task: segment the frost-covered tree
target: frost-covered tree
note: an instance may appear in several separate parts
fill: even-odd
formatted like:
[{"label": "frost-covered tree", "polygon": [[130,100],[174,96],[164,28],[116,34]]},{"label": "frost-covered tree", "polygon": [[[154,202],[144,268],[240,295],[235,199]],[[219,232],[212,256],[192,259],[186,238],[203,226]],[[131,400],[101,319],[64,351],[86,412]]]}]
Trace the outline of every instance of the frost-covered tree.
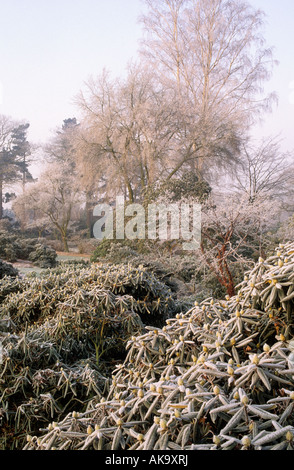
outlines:
[{"label": "frost-covered tree", "polygon": [[211,271],[230,297],[234,295],[236,282],[234,271],[238,270],[243,272],[248,269],[253,259],[265,256],[265,249],[267,244],[266,233],[273,228],[277,228],[276,217],[279,210],[274,201],[270,201],[258,196],[251,202],[246,195],[237,192],[229,194],[212,195],[202,207],[201,240],[199,255],[203,262],[199,266],[200,271],[204,265]]},{"label": "frost-covered tree", "polygon": [[139,66],[130,65],[126,79],[113,79],[105,72],[99,77],[89,80],[78,98],[78,103],[83,114],[81,126],[81,140],[88,148],[86,155],[99,178],[108,196],[113,197],[118,193],[123,193],[130,202],[135,201],[147,186],[164,177],[167,168],[172,165],[179,148],[177,142],[173,138],[179,126],[178,118],[169,98],[169,93],[155,82],[153,74],[148,68]]},{"label": "frost-covered tree", "polygon": [[260,143],[248,141],[243,143],[241,151],[242,156],[238,170],[234,175],[235,187],[247,195],[249,200],[252,201],[257,197],[266,199],[271,198],[280,199],[288,193],[289,189],[289,183],[293,187],[293,175],[289,169],[293,163],[293,156],[289,153],[284,153],[281,149],[279,140],[275,137],[263,138]]},{"label": "frost-covered tree", "polygon": [[33,226],[41,224],[44,227],[55,229],[59,235],[64,247],[64,251],[69,252],[68,241],[68,232],[73,220],[74,212],[79,201],[79,189],[76,183],[75,177],[71,170],[71,165],[67,161],[62,164],[54,162],[48,165],[41,175],[37,183],[33,183],[27,190],[26,193],[18,197],[14,205],[14,210],[20,219],[22,209],[24,202],[26,205],[29,219],[28,224]]},{"label": "frost-covered tree", "polygon": [[0,114],[0,220],[3,216],[3,191],[5,186],[11,185],[21,180],[24,186],[27,180],[32,178],[28,168],[28,163],[27,158],[30,154],[30,145],[27,139],[27,131],[30,124],[22,124],[13,120],[9,117]]},{"label": "frost-covered tree", "polygon": [[141,19],[145,29],[142,48],[143,55],[157,73],[158,80],[173,91],[173,100],[181,114],[181,127],[175,137],[182,142],[178,160],[170,172],[171,176],[188,163],[202,174],[210,170],[212,166],[232,164],[238,155],[239,144],[256,118],[269,109],[274,95],[263,96],[263,84],[269,78],[273,63],[272,49],[266,46],[262,32],[264,14],[259,10],[255,10],[247,1],[233,0],[145,0],[147,10]]}]

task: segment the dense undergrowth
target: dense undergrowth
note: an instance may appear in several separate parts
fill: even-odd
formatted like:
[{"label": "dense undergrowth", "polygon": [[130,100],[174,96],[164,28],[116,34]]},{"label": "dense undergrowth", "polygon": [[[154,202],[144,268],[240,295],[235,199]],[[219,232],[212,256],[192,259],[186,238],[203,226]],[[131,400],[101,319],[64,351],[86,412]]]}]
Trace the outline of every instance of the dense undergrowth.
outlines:
[{"label": "dense undergrowth", "polygon": [[294,360],[293,327],[294,297],[294,243],[279,247],[271,257],[259,261],[238,286],[236,296],[222,300],[209,298],[187,309],[174,298],[169,288],[146,270],[124,265],[117,266],[103,265],[59,267],[40,277],[1,281],[0,290],[3,357],[0,383],[1,403],[1,448],[48,449],[168,449],[185,450],[294,449]]},{"label": "dense undergrowth", "polygon": [[11,263],[15,262],[20,259],[23,260],[27,260],[31,262],[36,266],[43,268],[48,268],[55,267],[57,263],[57,254],[55,250],[47,245],[45,241],[43,242],[37,238],[28,239],[21,236],[17,233],[13,234],[6,231],[0,231],[0,258]]},{"label": "dense undergrowth", "polygon": [[62,419],[65,413],[75,408],[84,409],[90,397],[102,395],[115,364],[124,359],[126,342],[132,334],[142,333],[145,323],[162,326],[169,313],[179,308],[169,289],[154,276],[143,269],[136,269],[128,265],[112,266],[107,264],[90,266],[85,263],[63,263],[57,268],[43,272],[40,276],[28,276],[24,278],[15,278],[5,277],[0,283],[0,337],[3,353],[0,377],[0,438],[1,448],[10,448],[21,447],[27,432],[39,432],[39,428],[47,425],[51,419]]},{"label": "dense undergrowth", "polygon": [[2,279],[6,276],[8,276],[12,278],[14,278],[18,276],[18,270],[13,267],[10,263],[7,263],[3,261],[0,258],[0,279]]}]

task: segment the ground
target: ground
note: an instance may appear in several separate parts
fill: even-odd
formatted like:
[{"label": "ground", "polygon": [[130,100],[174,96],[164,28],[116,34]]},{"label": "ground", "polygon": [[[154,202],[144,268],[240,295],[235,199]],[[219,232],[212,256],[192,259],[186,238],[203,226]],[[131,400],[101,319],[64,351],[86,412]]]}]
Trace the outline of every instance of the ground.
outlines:
[{"label": "ground", "polygon": [[[44,269],[34,266],[32,262],[21,260],[16,261],[18,262],[12,263],[14,267],[18,269],[20,273],[25,274],[29,274],[27,273],[34,272],[39,273],[43,271]],[[61,252],[57,252],[58,258],[57,256],[57,261],[63,261],[79,259],[89,260],[90,259],[90,255],[86,254],[72,253]]]}]

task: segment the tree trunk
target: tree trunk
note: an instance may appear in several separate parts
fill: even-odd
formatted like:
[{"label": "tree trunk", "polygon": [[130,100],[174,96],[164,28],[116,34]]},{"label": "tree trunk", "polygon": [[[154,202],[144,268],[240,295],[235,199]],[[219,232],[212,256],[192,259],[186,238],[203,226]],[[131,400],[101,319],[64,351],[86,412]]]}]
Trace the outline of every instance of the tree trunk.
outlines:
[{"label": "tree trunk", "polygon": [[67,229],[55,222],[55,225],[61,237],[61,240],[63,244],[64,250],[64,252],[69,252],[68,242],[67,235]]},{"label": "tree trunk", "polygon": [[236,295],[235,287],[233,282],[230,280],[227,284],[226,286],[227,292],[230,298]]},{"label": "tree trunk", "polygon": [[125,176],[125,183],[127,188],[129,200],[130,203],[134,203],[134,193],[130,182],[126,174]]},{"label": "tree trunk", "polygon": [[61,235],[64,248],[64,251],[68,253],[69,251],[67,236],[65,233],[62,233]]},{"label": "tree trunk", "polygon": [[[27,220],[26,211],[26,204],[27,203],[23,202],[23,207],[21,219],[21,230],[24,231],[26,227]],[[23,195],[25,194],[26,190],[26,173],[25,169],[26,163],[26,158],[24,154],[24,161],[23,159],[24,168],[22,178],[22,187]]]},{"label": "tree trunk", "polygon": [[218,250],[218,255],[216,256],[217,260],[217,269],[207,258],[203,242],[202,242],[200,246],[202,254],[204,255],[206,263],[208,267],[215,275],[221,286],[225,287],[226,290],[229,297],[233,297],[235,294],[235,287],[233,277],[228,265],[225,255],[226,247],[226,243],[224,243],[222,247]]},{"label": "tree trunk", "polygon": [[88,191],[86,194],[86,203],[85,207],[86,213],[86,224],[88,232],[87,237],[90,238],[92,237],[92,216],[93,210],[92,199],[92,195],[93,195],[91,191]]}]

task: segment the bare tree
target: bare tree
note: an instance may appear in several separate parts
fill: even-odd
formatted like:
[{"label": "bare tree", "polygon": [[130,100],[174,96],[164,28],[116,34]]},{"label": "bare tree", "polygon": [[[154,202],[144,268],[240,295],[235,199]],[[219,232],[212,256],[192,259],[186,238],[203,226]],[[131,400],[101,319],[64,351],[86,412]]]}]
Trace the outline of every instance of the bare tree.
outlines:
[{"label": "bare tree", "polygon": [[54,162],[48,165],[46,169],[41,175],[38,182],[31,185],[27,190],[25,194],[19,196],[14,204],[14,210],[18,217],[20,217],[24,202],[27,207],[27,215],[30,219],[28,225],[34,225],[36,220],[43,225],[47,223],[47,228],[52,227],[57,230],[63,243],[64,249],[67,253],[69,251],[68,244],[68,231],[72,222],[75,209],[79,201],[79,190],[74,176],[71,171],[71,166],[67,163],[62,164]]},{"label": "bare tree", "polygon": [[235,188],[245,193],[251,203],[257,197],[266,199],[274,198],[278,201],[289,192],[289,182],[293,176],[289,172],[289,168],[293,159],[289,153],[282,153],[280,146],[280,141],[275,137],[265,138],[257,145],[250,142],[243,143],[242,147],[240,164],[234,176],[236,183]]},{"label": "bare tree", "polygon": [[82,147],[88,146],[89,151],[85,153],[96,167],[96,172],[103,180],[106,185],[108,194],[114,196],[117,192],[126,193],[128,199],[131,203],[142,194],[142,190],[156,180],[162,178],[168,167],[172,165],[180,145],[173,139],[179,124],[175,111],[166,96],[167,92],[154,81],[154,76],[149,69],[131,65],[128,70],[128,74],[126,80],[113,80],[105,73],[96,79],[89,80],[84,91],[80,93],[77,101],[83,113],[80,140]]},{"label": "bare tree", "polygon": [[[235,285],[234,272],[235,266],[244,270],[248,269],[253,259],[259,256],[264,256],[264,252],[265,242],[264,235],[272,225],[278,210],[275,203],[256,197],[253,201],[249,201],[246,195],[242,196],[238,193],[235,194],[214,196],[209,199],[202,209],[202,238],[200,250],[200,255],[205,266],[215,275],[221,286],[225,288],[229,296],[235,295]],[[262,238],[263,244],[259,243]]]},{"label": "bare tree", "polygon": [[[261,12],[253,10],[247,2],[220,0],[144,0],[148,8],[142,19],[147,32],[142,49],[144,60],[137,64],[129,64],[126,79],[112,79],[106,71],[99,77],[89,79],[76,100],[82,113],[79,141],[81,172],[84,176],[90,171],[97,176],[96,184],[108,197],[113,198],[118,193],[123,193],[130,202],[140,198],[145,189],[156,181],[167,181],[188,171],[195,171],[199,180],[209,178],[209,173],[215,172],[216,165],[227,168],[240,160],[240,145],[255,117],[270,106],[272,97],[261,96],[263,82],[268,78],[273,61],[271,50],[264,47],[261,29],[263,16]],[[95,184],[92,178],[91,187]],[[90,182],[91,178],[83,178]]]},{"label": "bare tree", "polygon": [[145,0],[147,12],[141,19],[145,27],[146,34],[143,42],[142,53],[158,72],[158,78],[175,91],[179,98],[175,102],[181,102],[182,118],[181,138],[186,140],[185,149],[171,172],[171,176],[188,162],[193,161],[196,170],[202,173],[211,166],[208,157],[213,158],[213,163],[224,164],[233,162],[237,155],[238,145],[256,116],[269,109],[274,96],[262,96],[262,84],[269,78],[273,63],[272,49],[265,47],[261,29],[263,21],[263,13],[259,10],[254,10],[247,1],[209,0]]}]

